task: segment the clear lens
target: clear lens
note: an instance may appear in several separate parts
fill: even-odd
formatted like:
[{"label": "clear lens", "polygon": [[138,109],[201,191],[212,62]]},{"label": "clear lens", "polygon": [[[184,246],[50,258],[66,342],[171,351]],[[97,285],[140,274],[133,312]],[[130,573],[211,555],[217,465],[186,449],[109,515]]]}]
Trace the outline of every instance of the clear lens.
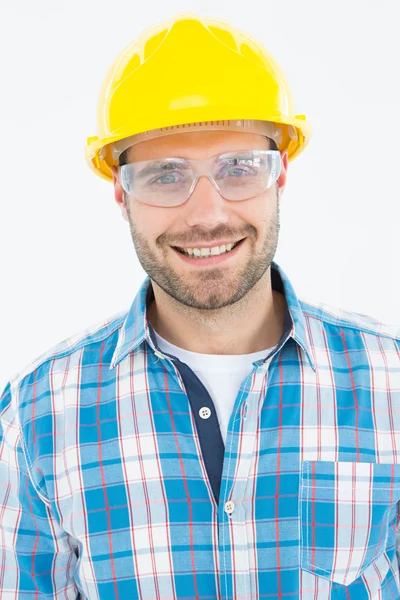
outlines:
[{"label": "clear lens", "polygon": [[213,172],[213,176],[216,183],[222,196],[229,200],[244,200],[258,195],[273,185],[279,176],[281,163],[280,158],[280,153],[277,151],[253,151],[245,153],[230,153],[221,156]]},{"label": "clear lens", "polygon": [[281,167],[281,157],[279,151],[271,150],[243,150],[224,154],[204,160],[192,160],[181,158],[164,158],[155,160],[134,162],[119,167],[120,182],[126,192],[146,204],[163,207],[169,207],[181,205],[188,199],[193,190],[198,177],[202,175],[207,175],[223,197],[229,200],[244,200],[258,195],[273,185],[280,175]]}]

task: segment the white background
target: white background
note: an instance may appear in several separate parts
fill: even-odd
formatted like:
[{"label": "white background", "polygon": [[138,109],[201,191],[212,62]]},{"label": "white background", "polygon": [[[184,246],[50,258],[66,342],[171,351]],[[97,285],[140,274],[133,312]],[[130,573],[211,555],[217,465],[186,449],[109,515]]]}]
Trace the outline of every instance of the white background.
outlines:
[{"label": "white background", "polygon": [[282,199],[280,242],[275,259],[290,278],[300,299],[323,302],[373,316],[389,323],[400,323],[399,280],[400,55],[400,0],[313,0],[203,1],[197,0],[103,1],[5,0],[0,7],[0,129],[1,133],[0,224],[1,286],[0,335],[0,387],[18,370],[63,339],[129,306],[145,276],[137,259],[128,227],[112,197],[112,185],[94,175],[84,162],[83,152],[86,136],[95,135],[96,104],[100,87],[108,68],[120,51],[146,28],[183,11],[227,20],[259,39],[281,64],[291,87],[296,114],[306,114],[315,132],[306,152],[289,164],[287,187]]}]

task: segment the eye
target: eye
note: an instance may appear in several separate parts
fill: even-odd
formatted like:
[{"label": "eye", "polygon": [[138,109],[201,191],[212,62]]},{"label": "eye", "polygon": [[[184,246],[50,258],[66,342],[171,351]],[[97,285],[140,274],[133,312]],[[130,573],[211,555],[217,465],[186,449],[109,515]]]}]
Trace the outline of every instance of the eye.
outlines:
[{"label": "eye", "polygon": [[230,169],[230,174],[234,175],[234,176],[242,174],[250,174],[251,171],[242,167],[232,167],[234,168]]},{"label": "eye", "polygon": [[218,173],[218,177],[243,177],[254,174],[254,170],[243,165],[225,165]]},{"label": "eye", "polygon": [[151,184],[160,185],[164,186],[172,184],[177,183],[183,180],[183,178],[182,174],[177,171],[173,171],[175,172],[169,172],[162,175],[158,177],[150,182]]}]

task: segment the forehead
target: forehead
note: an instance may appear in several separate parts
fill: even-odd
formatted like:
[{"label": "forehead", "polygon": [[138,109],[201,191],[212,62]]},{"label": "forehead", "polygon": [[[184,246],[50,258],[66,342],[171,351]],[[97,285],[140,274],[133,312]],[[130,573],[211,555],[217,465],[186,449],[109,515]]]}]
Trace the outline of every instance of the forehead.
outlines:
[{"label": "forehead", "polygon": [[129,149],[128,154],[129,160],[137,161],[142,160],[149,160],[162,157],[171,156],[180,156],[186,158],[201,159],[216,155],[220,153],[244,149],[269,149],[269,142],[267,138],[259,134],[231,131],[202,131],[200,132],[187,132],[172,134],[162,137],[144,141],[137,144]]}]

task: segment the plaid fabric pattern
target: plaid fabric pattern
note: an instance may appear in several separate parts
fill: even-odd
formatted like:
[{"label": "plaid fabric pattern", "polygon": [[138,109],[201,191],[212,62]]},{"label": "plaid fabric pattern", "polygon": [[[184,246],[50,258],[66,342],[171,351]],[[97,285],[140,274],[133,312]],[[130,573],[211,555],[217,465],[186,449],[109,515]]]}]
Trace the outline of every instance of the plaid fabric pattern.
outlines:
[{"label": "plaid fabric pattern", "polygon": [[[200,419],[192,407],[199,404],[213,408],[212,398],[190,368],[158,350],[145,310],[153,289],[147,277],[129,309],[57,345],[9,380],[0,398],[0,599],[165,600],[246,600],[281,598],[315,600],[391,600],[400,598],[399,570],[396,556],[397,508],[400,497],[400,330],[364,315],[299,300],[283,270],[273,262],[271,274],[273,287],[284,293],[288,307],[284,333],[277,347],[263,360],[256,361],[238,391],[228,429],[226,444],[221,453],[214,419]],[[220,490],[215,487],[215,469],[220,469]]]},{"label": "plaid fabric pattern", "polygon": [[384,551],[387,541],[387,533],[390,520],[395,517],[387,507],[391,507],[395,513],[394,500],[400,496],[400,465],[343,462],[303,461],[302,466],[300,491],[301,505],[301,567],[317,575],[328,577],[333,581],[346,585],[351,583]]}]

